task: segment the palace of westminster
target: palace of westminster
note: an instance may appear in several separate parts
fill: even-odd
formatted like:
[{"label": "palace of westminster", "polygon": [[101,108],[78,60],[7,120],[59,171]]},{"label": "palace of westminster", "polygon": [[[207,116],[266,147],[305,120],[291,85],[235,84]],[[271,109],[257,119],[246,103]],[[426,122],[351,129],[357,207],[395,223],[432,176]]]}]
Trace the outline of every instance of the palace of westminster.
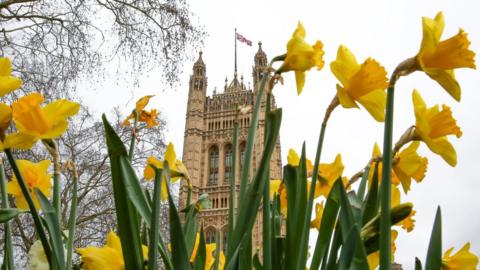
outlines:
[{"label": "palace of westminster", "polygon": [[[225,81],[223,93],[214,92],[212,96],[207,96],[208,79],[206,65],[203,60],[201,51],[198,59],[193,66],[193,73],[190,77],[185,129],[184,134],[183,161],[189,172],[193,188],[192,201],[196,200],[200,194],[207,193],[212,203],[212,208],[201,211],[199,221],[203,225],[207,242],[215,242],[215,230],[220,230],[222,249],[226,248],[228,220],[228,209],[230,197],[230,181],[232,176],[233,130],[237,106],[253,106],[257,98],[257,92],[260,79],[267,66],[267,57],[260,44],[254,58],[254,64],[252,69],[253,83],[253,90],[245,86],[242,75],[239,81],[236,70],[231,82]],[[239,187],[239,182],[245,147],[251,115],[247,114],[239,117],[237,165],[237,195]],[[254,170],[259,164],[263,148],[263,139],[265,100],[262,100],[261,112],[259,118],[253,153],[252,166],[249,179],[253,177]],[[281,158],[280,143],[277,142],[270,164],[270,172],[271,178],[281,178]],[[252,247],[257,248],[262,246],[262,217],[260,211],[252,233]],[[185,206],[187,194],[186,183],[182,183],[180,194],[180,210]]]}]

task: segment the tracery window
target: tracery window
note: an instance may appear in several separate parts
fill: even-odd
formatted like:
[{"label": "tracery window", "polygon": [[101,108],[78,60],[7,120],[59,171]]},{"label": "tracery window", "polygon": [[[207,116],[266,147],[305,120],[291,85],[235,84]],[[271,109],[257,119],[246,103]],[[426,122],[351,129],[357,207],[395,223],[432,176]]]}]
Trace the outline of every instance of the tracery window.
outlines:
[{"label": "tracery window", "polygon": [[225,147],[225,151],[224,168],[224,182],[229,184],[232,178],[232,146],[231,144],[227,144]]},{"label": "tracery window", "polygon": [[211,243],[215,243],[216,242],[215,239],[215,230],[213,228],[209,228],[209,230],[208,228],[205,234],[206,238],[205,240],[207,244]]},{"label": "tracery window", "polygon": [[215,144],[210,148],[209,153],[209,172],[208,185],[215,185],[218,183],[218,179],[219,169],[218,171],[219,163],[219,153],[218,148]]}]

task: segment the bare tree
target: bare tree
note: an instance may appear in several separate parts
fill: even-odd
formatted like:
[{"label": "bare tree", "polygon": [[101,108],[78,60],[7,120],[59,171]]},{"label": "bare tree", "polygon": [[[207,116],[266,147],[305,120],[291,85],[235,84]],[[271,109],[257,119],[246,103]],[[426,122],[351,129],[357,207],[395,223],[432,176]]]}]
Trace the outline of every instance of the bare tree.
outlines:
[{"label": "bare tree", "polygon": [[[102,246],[109,231],[116,229],[116,217],[109,162],[103,126],[101,122],[95,121],[86,108],[83,108],[78,116],[71,119],[69,129],[58,141],[59,150],[62,161],[72,160],[77,166],[79,179],[78,192],[77,228],[74,242],[76,247],[83,247],[93,245]],[[135,154],[132,163],[139,177],[146,189],[153,193],[153,185],[142,180],[143,170],[148,156],[162,157],[165,147],[165,140],[163,136],[165,126],[165,122],[161,120],[157,127],[148,129],[141,126],[138,132]],[[33,222],[28,214],[15,218],[12,222],[16,262],[18,269],[25,269],[27,260],[26,255],[31,246],[36,239]],[[62,191],[61,198],[63,228],[67,230],[72,193],[73,175],[66,170],[61,176]],[[117,108],[110,118],[112,124],[123,141],[128,147],[131,136],[131,129],[122,125],[122,116]],[[16,151],[15,156],[20,159],[27,159],[36,161],[50,157],[41,144],[34,148],[28,151]],[[165,239],[168,239],[168,205],[164,203],[162,211],[161,229]],[[4,234],[1,227],[0,232],[0,237]],[[14,205],[14,200],[10,200],[11,205]]]},{"label": "bare tree", "polygon": [[111,68],[108,63],[113,59],[127,67],[119,70],[126,77],[133,78],[155,67],[161,67],[164,81],[173,86],[178,80],[179,73],[185,60],[191,58],[192,47],[200,44],[204,33],[201,27],[196,26],[193,15],[189,11],[188,6],[184,0],[155,1],[151,0],[1,0],[0,5],[0,55],[7,56],[13,59],[13,69],[19,73],[24,83],[23,91],[37,91],[43,93],[48,99],[62,97],[74,92],[80,79],[91,81],[100,78],[106,67]]}]

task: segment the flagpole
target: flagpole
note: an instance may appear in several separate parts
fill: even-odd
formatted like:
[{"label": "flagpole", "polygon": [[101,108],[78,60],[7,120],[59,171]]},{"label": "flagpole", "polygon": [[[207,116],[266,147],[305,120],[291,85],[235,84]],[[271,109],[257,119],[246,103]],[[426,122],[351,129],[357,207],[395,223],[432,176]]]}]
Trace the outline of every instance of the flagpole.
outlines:
[{"label": "flagpole", "polygon": [[237,70],[237,30],[235,27],[235,51],[234,58],[235,56],[234,63],[234,70],[236,76]]}]

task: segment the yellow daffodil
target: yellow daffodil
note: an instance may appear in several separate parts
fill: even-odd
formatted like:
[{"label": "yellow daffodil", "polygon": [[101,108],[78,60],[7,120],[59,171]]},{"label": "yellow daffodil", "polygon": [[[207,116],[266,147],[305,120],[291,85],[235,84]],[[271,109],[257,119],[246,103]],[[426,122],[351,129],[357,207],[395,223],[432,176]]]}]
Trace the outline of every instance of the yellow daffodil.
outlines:
[{"label": "yellow daffodil", "polygon": [[[21,174],[37,209],[39,209],[40,205],[37,197],[34,191],[35,188],[38,189],[48,198],[51,196],[51,175],[47,173],[50,165],[50,160],[43,160],[38,163],[34,163],[27,160],[17,160],[17,164],[19,168]],[[16,203],[18,208],[27,210],[29,208],[25,196],[22,192],[19,184],[17,179],[14,174],[11,181],[7,183],[7,192],[12,195],[16,197]]]},{"label": "yellow daffodil", "polygon": [[[372,253],[367,256],[367,260],[369,265],[369,269],[372,270],[376,269],[378,267],[379,263],[379,251],[375,251],[377,252]],[[392,238],[391,245],[391,250],[392,262],[393,260],[396,249],[396,247],[395,242],[398,235],[398,233],[396,230],[392,230],[391,233],[391,240]]]},{"label": "yellow daffodil", "polygon": [[[180,174],[183,177],[187,177],[188,173],[186,170],[186,168],[181,161],[176,159],[176,154],[174,149],[174,145],[170,142],[167,146],[164,157],[164,160],[161,161],[152,156],[147,158],[147,164],[144,169],[144,178],[147,180],[152,180],[155,176],[155,170],[151,167],[153,166],[159,169],[163,169],[163,165],[164,161],[168,162],[171,173],[171,179],[170,177],[171,182],[176,182],[180,178]],[[165,201],[168,196],[167,185],[166,181],[162,179],[162,188],[161,192],[162,200]]]},{"label": "yellow daffodil", "polygon": [[[148,105],[149,101],[155,95],[148,95],[141,98],[136,102],[136,106],[135,109],[138,116],[138,121],[141,122],[146,123],[147,127],[148,128],[152,128],[160,124],[157,120],[158,113],[156,109],[153,109],[149,111],[144,110],[147,105]],[[130,120],[135,118],[134,114],[132,113],[123,121],[123,125],[127,126],[130,125]]]},{"label": "yellow daffodil", "polygon": [[[412,178],[418,182],[420,182],[424,178],[428,163],[427,158],[419,156],[416,152],[419,146],[418,142],[413,142],[406,148],[395,155],[392,167],[392,184],[397,185],[402,184],[402,187],[405,193],[409,192]],[[376,162],[378,162],[378,181],[381,182],[382,178],[382,162],[377,160],[377,161],[372,162],[371,168],[369,172],[369,188],[372,182]],[[372,158],[377,159],[381,158],[381,152],[377,143],[375,143],[372,153]]]},{"label": "yellow daffodil", "polygon": [[340,104],[345,108],[351,108],[358,107],[357,102],[361,104],[373,117],[377,121],[384,122],[386,102],[386,94],[385,90],[388,84],[385,69],[378,62],[371,58],[366,59],[364,63],[358,64],[356,59],[352,52],[346,47],[342,45],[338,48],[336,60],[330,64],[331,71],[337,78],[341,84],[337,84],[337,94]]},{"label": "yellow daffodil", "polygon": [[76,114],[79,110],[80,106],[78,103],[69,101],[64,99],[58,100],[48,104],[44,108],[40,107],[40,104],[44,101],[44,97],[39,93],[33,93],[21,98],[12,104],[12,112],[13,120],[19,132],[18,138],[17,139],[21,141],[35,141],[39,139],[51,139],[59,137],[67,130],[68,126],[67,118]]},{"label": "yellow daffodil", "polygon": [[50,266],[47,258],[44,251],[42,244],[40,240],[36,240],[30,248],[29,252],[28,253],[28,269],[31,270],[49,270]]},{"label": "yellow daffodil", "polygon": [[[205,244],[206,252],[205,265],[205,269],[211,269],[215,261],[215,258],[214,253],[216,249],[216,244],[214,243],[210,243],[212,244]],[[200,242],[200,235],[201,234],[197,233],[195,243],[190,257],[190,261],[192,264],[195,260]],[[219,258],[219,262],[218,269],[223,270],[225,265],[225,257],[223,251],[220,251]]]},{"label": "yellow daffodil", "polygon": [[0,132],[2,135],[5,131],[10,125],[12,117],[12,112],[11,107],[3,103],[0,103]]},{"label": "yellow daffodil", "polygon": [[[413,218],[416,212],[415,210],[412,210],[409,215],[409,216],[404,219],[400,222],[396,224],[400,226],[408,232],[411,232],[414,228],[415,224],[415,220]],[[391,187],[391,206],[392,208],[399,205],[401,201],[400,197],[401,197],[400,191],[397,186],[393,185]]]},{"label": "yellow daffodil", "polygon": [[282,180],[278,179],[272,179],[270,182],[270,186],[269,190],[270,194],[269,193],[270,200],[273,200],[275,195],[277,194],[281,194],[279,192],[280,187],[282,183]]},{"label": "yellow daffodil", "polygon": [[319,71],[323,67],[324,63],[322,58],[324,54],[323,45],[319,40],[313,46],[305,42],[306,31],[301,22],[298,22],[298,25],[287,45],[287,53],[283,65],[279,68],[278,72],[295,71],[295,75],[298,95],[301,93],[305,83],[305,72],[316,66]]},{"label": "yellow daffodil", "polygon": [[[300,163],[300,157],[296,151],[294,149],[290,148],[288,153],[287,160],[289,165],[296,167],[298,167]],[[313,170],[313,165],[310,159],[308,159],[306,160],[306,164],[307,174],[310,176]]]},{"label": "yellow daffodil", "polygon": [[422,157],[417,154],[417,150],[419,146],[419,142],[415,141],[417,142],[412,142],[409,146],[395,155],[393,166],[392,165],[395,176],[402,185],[404,192],[407,193],[410,189],[411,181],[412,177],[416,182],[422,181],[425,176],[426,171],[428,163],[428,159],[426,157]]},{"label": "yellow daffodil", "polygon": [[[213,266],[215,262],[215,257],[214,253],[216,249],[216,244],[214,243],[210,244],[206,244],[206,252],[205,269],[211,269]],[[223,251],[220,251],[219,258],[218,270],[223,270],[225,265],[225,257]]]},{"label": "yellow daffodil", "polygon": [[441,85],[452,97],[458,101],[461,99],[461,90],[459,85],[455,78],[454,73],[454,68],[476,68],[474,59],[475,53],[468,49],[470,42],[467,38],[467,34],[462,29],[454,36],[446,40],[440,41],[441,36],[445,26],[443,13],[439,12],[434,19],[423,17],[422,21],[423,29],[423,37],[420,49],[415,58],[419,69],[423,71],[430,77]]},{"label": "yellow daffodil", "polygon": [[462,137],[462,132],[456,123],[456,121],[453,117],[450,107],[442,104],[442,110],[440,110],[438,105],[428,108],[417,90],[414,90],[412,94],[416,120],[415,129],[415,136],[420,140],[426,143],[431,151],[439,155],[451,166],[456,166],[457,160],[456,151],[446,137],[449,135],[454,135],[458,138]]},{"label": "yellow daffodil", "polygon": [[470,243],[466,243],[456,254],[452,255],[453,247],[446,251],[442,259],[442,270],[473,270],[477,269],[477,266],[479,261],[476,255],[469,251],[470,247]]},{"label": "yellow daffodil", "polygon": [[[315,186],[315,197],[322,195],[327,197],[333,185],[338,178],[342,175],[344,168],[342,161],[341,155],[337,154],[334,161],[331,163],[321,163],[319,166],[319,175],[318,180]],[[345,179],[341,179],[344,181],[345,185]]]},{"label": "yellow daffodil", "polygon": [[21,87],[22,83],[21,79],[11,76],[11,63],[9,59],[9,58],[4,57],[0,57],[0,97],[2,97],[7,94]]},{"label": "yellow daffodil", "polygon": [[[111,230],[107,237],[107,242],[105,246],[101,248],[97,247],[78,248],[77,251],[81,256],[81,258],[83,265],[83,269],[88,270],[123,270],[125,269],[121,243],[120,238],[113,232]],[[148,247],[142,245],[143,258],[148,258]]]},{"label": "yellow daffodil", "polygon": [[324,202],[320,203],[316,203],[315,208],[315,219],[310,222],[310,228],[315,228],[320,231],[320,227],[324,209]]}]

